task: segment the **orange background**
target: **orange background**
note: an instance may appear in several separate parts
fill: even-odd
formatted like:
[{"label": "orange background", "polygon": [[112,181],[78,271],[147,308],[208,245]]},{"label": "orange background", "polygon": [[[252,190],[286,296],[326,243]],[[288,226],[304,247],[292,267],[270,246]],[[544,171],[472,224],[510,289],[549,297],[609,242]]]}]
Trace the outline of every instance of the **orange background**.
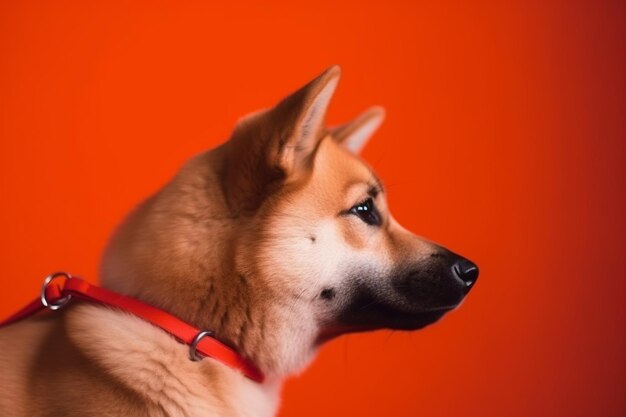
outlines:
[{"label": "orange background", "polygon": [[363,153],[387,183],[394,214],[405,226],[477,261],[482,276],[466,303],[433,327],[416,333],[384,332],[344,337],[327,345],[311,368],[287,384],[280,416],[623,416],[626,412],[626,199],[626,6],[621,1],[428,2],[369,1],[349,2],[250,2],[231,5],[202,2],[118,2],[4,1],[0,5],[0,252],[2,270],[0,317],[8,314],[35,296],[43,275],[59,268],[96,280],[99,255],[111,231],[128,210],[170,178],[187,158],[226,139],[238,116],[273,103],[333,63],[341,64],[344,74],[329,114],[330,124],[343,122],[374,103],[387,108],[388,120]]}]

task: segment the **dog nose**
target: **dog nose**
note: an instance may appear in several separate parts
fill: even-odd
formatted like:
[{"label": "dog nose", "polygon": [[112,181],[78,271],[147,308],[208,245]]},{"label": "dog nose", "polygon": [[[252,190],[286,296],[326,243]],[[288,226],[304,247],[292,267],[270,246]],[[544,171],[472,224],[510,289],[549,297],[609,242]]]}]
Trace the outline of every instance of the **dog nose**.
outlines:
[{"label": "dog nose", "polygon": [[455,275],[465,283],[467,292],[471,289],[477,280],[479,274],[479,270],[476,264],[464,258],[461,258],[453,264],[452,269]]}]

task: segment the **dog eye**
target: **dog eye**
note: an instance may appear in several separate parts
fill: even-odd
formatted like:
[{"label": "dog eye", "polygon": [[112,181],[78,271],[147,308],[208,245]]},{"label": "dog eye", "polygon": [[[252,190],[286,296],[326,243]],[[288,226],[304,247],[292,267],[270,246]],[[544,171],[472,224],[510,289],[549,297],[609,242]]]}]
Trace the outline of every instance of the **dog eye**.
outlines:
[{"label": "dog eye", "polygon": [[380,215],[376,209],[372,198],[368,198],[368,199],[358,204],[351,208],[349,212],[357,216],[364,222],[369,225],[374,226],[379,226],[381,223]]}]

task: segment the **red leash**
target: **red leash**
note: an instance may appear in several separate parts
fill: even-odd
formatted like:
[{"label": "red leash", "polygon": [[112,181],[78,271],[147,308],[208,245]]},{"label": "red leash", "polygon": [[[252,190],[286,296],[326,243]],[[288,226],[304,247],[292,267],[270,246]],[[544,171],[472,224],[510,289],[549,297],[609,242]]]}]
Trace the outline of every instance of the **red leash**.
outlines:
[{"label": "red leash", "polygon": [[257,382],[263,382],[264,376],[256,366],[229,347],[214,338],[212,332],[199,329],[158,308],[151,306],[133,298],[129,297],[92,285],[81,279],[64,272],[60,272],[49,275],[44,281],[40,297],[0,323],[0,328],[32,315],[46,308],[56,310],[60,308],[73,298],[114,307],[133,314],[158,327],[170,334],[180,341],[190,346],[190,358],[195,361],[202,359],[202,356],[208,356],[243,373],[247,377]]}]

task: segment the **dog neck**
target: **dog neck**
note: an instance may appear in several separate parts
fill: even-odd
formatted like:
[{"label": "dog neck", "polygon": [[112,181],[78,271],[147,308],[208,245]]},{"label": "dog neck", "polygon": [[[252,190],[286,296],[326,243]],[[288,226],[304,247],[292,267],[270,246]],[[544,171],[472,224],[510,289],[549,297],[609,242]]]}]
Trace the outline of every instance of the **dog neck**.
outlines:
[{"label": "dog neck", "polygon": [[229,367],[209,358],[196,362],[188,360],[188,347],[175,341],[166,333],[138,318],[119,311],[89,304],[79,304],[67,310],[64,319],[68,337],[72,344],[116,380],[130,390],[141,393],[146,415],[176,415],[197,416],[216,415],[268,417],[275,415],[281,383],[279,378],[268,378],[261,384],[251,380]]},{"label": "dog neck", "polygon": [[[242,232],[246,227],[246,218],[230,208],[219,186],[220,164],[223,160],[218,149],[191,160],[169,184],[137,208],[118,229],[105,253],[101,271],[103,284],[111,289],[140,299],[165,310],[198,327],[215,332],[217,338],[236,349],[240,354],[252,360],[264,374],[271,378],[280,378],[299,371],[310,362],[315,351],[317,332],[314,320],[305,309],[298,311],[297,302],[287,306],[289,298],[282,294],[278,297],[274,289],[260,278],[254,265],[241,248],[247,243],[238,241],[238,235],[253,236],[253,231]],[[292,294],[294,302],[299,294]]]}]

